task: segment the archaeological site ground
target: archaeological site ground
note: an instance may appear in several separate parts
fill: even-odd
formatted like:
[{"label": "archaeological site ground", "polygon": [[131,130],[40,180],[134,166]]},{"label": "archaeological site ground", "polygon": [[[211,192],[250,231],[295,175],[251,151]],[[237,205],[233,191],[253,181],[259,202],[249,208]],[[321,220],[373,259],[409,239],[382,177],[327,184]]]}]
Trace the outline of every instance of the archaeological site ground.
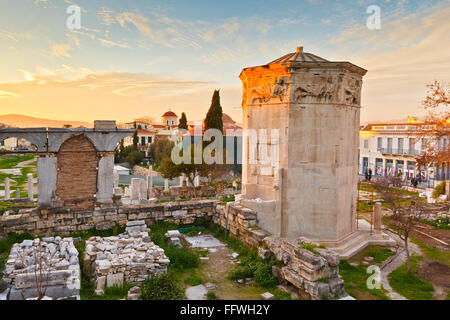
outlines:
[{"label": "archaeological site ground", "polygon": [[[168,1],[128,2],[68,1],[40,0],[0,6],[0,40],[4,63],[0,73],[0,305],[45,304],[110,304],[101,310],[134,312],[133,306],[141,305],[152,318],[154,311],[162,311],[167,319],[231,319],[253,316],[260,319],[285,318],[290,312],[304,317],[303,306],[340,314],[334,306],[347,308],[368,303],[365,311],[388,312],[383,305],[400,306],[400,301],[410,306],[426,300],[438,304],[450,300],[450,109],[450,62],[448,39],[450,5],[448,1],[385,1],[381,3],[316,1],[240,2]],[[33,28],[27,25],[38,18],[43,19]]]}]

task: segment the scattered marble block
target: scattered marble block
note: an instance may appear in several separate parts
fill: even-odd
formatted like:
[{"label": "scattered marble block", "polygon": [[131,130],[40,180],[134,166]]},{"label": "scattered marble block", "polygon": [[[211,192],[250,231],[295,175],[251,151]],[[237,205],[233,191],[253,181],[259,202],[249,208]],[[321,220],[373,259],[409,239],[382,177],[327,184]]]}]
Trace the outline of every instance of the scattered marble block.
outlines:
[{"label": "scattered marble block", "polygon": [[203,285],[197,285],[199,286],[195,286],[187,288],[185,293],[186,295],[187,300],[206,300],[206,296],[208,292],[208,289]]},{"label": "scattered marble block", "polygon": [[207,282],[209,283],[207,283],[204,285],[205,287],[208,291],[215,290],[217,289],[217,285],[216,285],[213,283]]},{"label": "scattered marble block", "polygon": [[134,287],[133,287],[128,291],[127,300],[140,300],[141,298],[141,288],[136,286]]},{"label": "scattered marble block", "polygon": [[[39,288],[43,287],[47,296],[53,299],[61,298],[75,295],[79,295],[80,285],[80,270],[78,258],[78,252],[74,245],[72,238],[62,238],[58,236],[31,240],[25,240],[21,243],[14,244],[7,259],[3,276],[4,281],[10,285],[9,300],[20,300],[32,298],[36,298],[39,294]],[[38,271],[42,268],[42,272]]]},{"label": "scattered marble block", "polygon": [[274,300],[275,298],[275,296],[269,292],[264,292],[266,293],[261,294],[261,298],[264,300]]},{"label": "scattered marble block", "polygon": [[[165,273],[170,262],[163,249],[153,243],[148,235],[148,232],[137,231],[133,230],[130,234],[122,234],[117,236],[105,237],[91,237],[86,241],[86,245],[84,258],[84,265],[92,270],[93,277],[96,281],[96,289],[100,291],[106,287],[117,286],[121,286],[126,282],[136,284],[142,283],[149,278]],[[145,223],[137,221],[132,221],[127,224],[127,228],[146,228]]]}]

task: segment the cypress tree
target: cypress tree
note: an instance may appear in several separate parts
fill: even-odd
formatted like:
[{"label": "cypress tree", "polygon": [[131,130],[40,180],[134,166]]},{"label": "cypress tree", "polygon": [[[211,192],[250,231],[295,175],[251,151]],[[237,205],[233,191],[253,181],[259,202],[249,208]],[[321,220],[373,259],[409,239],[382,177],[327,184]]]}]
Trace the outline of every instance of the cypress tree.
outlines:
[{"label": "cypress tree", "polygon": [[182,112],[181,118],[180,118],[178,127],[179,129],[183,129],[188,130],[187,120],[186,116],[184,112]]},{"label": "cypress tree", "polygon": [[220,104],[220,97],[219,90],[215,90],[213,95],[210,109],[209,109],[205,119],[205,128],[206,130],[214,128],[219,130],[223,133],[222,109],[222,108]]},{"label": "cypress tree", "polygon": [[137,130],[136,130],[133,135],[133,146],[137,149],[139,141],[138,134],[137,135]]}]

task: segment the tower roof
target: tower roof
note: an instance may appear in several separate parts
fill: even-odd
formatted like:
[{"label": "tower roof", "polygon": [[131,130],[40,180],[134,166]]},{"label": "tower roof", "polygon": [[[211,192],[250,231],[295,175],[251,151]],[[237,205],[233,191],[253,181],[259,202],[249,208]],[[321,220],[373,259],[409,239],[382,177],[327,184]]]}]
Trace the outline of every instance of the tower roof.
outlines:
[{"label": "tower roof", "polygon": [[177,116],[174,112],[170,111],[165,112],[162,116],[163,117],[177,117]]},{"label": "tower roof", "polygon": [[267,64],[271,64],[287,62],[329,62],[329,61],[325,59],[310,53],[307,53],[303,51],[303,47],[297,47],[296,51],[297,52],[289,53]]},{"label": "tower roof", "polygon": [[235,123],[235,121],[228,115],[224,113],[222,115],[222,122],[225,123]]}]

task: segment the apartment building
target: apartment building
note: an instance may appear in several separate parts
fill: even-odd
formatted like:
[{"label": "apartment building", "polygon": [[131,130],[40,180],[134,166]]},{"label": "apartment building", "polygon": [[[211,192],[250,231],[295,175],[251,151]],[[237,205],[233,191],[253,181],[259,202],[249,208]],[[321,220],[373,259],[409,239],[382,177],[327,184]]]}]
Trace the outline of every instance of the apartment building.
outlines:
[{"label": "apartment building", "polygon": [[[409,117],[407,122],[401,123],[371,123],[360,128],[359,171],[361,175],[365,174],[366,170],[371,169],[373,175],[378,176],[400,176],[409,181],[412,177],[419,177],[424,181],[428,181],[432,184],[436,184],[442,180],[450,179],[450,167],[449,163],[444,163],[434,164],[428,167],[418,167],[416,159],[425,153],[429,147],[429,141],[419,133],[427,129],[426,125],[412,117]],[[437,148],[448,148],[449,141],[450,137],[444,137],[434,145]]]}]

